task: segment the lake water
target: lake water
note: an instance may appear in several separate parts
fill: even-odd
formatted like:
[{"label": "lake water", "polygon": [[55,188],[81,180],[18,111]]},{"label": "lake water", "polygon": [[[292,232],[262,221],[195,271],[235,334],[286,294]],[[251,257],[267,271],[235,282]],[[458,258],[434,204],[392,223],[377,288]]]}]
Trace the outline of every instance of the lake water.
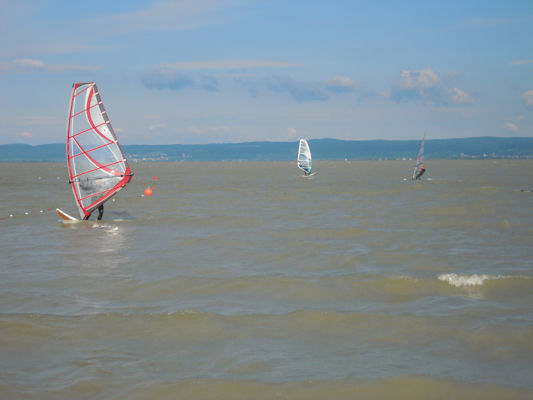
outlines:
[{"label": "lake water", "polygon": [[[0,164],[0,399],[381,399],[473,399],[533,399],[533,193],[520,190],[533,188],[533,161],[510,160],[428,161],[425,182],[411,182],[412,161],[314,162],[317,175],[304,179],[292,162],[134,163],[134,180],[106,206],[102,222],[60,223],[54,209],[58,207],[77,216],[64,164]],[[154,187],[151,197],[141,196],[147,186]]]}]

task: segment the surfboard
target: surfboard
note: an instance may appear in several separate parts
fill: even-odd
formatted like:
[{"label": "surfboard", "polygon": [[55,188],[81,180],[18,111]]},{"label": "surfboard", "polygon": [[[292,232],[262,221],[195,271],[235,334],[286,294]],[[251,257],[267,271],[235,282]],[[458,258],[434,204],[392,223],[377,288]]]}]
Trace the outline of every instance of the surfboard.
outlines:
[{"label": "surfboard", "polygon": [[56,211],[61,218],[66,221],[82,221],[72,216],[57,208],[56,207]]}]

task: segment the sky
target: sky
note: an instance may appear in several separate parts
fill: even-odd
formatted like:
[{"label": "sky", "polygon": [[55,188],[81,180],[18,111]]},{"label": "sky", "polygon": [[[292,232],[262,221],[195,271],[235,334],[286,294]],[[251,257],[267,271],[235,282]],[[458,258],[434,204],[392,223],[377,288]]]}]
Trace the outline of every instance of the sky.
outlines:
[{"label": "sky", "polygon": [[97,0],[86,2],[55,0],[0,0],[0,144],[21,143],[33,145],[64,142],[69,99],[73,82],[96,81],[115,132],[122,144],[191,144],[333,138],[350,140],[401,139],[435,139],[487,136],[510,137],[533,137],[533,0],[360,1],[354,0]]}]

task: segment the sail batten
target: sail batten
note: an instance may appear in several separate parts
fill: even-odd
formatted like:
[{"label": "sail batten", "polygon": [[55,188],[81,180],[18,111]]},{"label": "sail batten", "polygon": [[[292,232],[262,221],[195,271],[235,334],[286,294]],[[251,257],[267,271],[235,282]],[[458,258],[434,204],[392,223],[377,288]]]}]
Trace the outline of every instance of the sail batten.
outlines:
[{"label": "sail batten", "polygon": [[117,142],[113,142],[111,143],[107,143],[89,150],[84,151],[75,155],[71,156],[71,158],[73,158],[84,155],[99,149],[110,145]]},{"label": "sail batten", "polygon": [[67,127],[67,161],[70,181],[81,219],[88,217],[94,209],[98,207],[113,196],[129,182],[133,174],[120,146],[109,119],[96,84],[91,82],[73,84]]},{"label": "sail batten", "polygon": [[[104,169],[105,168],[121,162],[123,162],[126,160],[121,160],[104,166],[100,166],[95,168],[91,170],[85,171],[73,177],[74,179],[78,177],[95,171],[100,169]],[[123,174],[121,175],[115,175],[118,176],[124,176]]]},{"label": "sail batten", "polygon": [[[84,111],[85,113],[88,109],[85,109],[78,112],[78,113],[72,116],[73,117],[75,117],[83,113]],[[101,103],[97,103],[97,104],[92,105],[89,109],[95,107],[99,105]]]},{"label": "sail batten", "polygon": [[86,87],[82,90],[81,90],[77,93],[74,94],[73,97],[77,97],[79,95],[83,93],[92,87],[93,85],[89,83],[78,83],[80,84],[75,84],[80,86],[82,85],[86,85]]},{"label": "sail batten", "polygon": [[88,198],[102,194],[107,193],[110,191],[108,190],[104,190],[104,191],[93,193],[90,194],[83,198],[80,198],[80,200],[84,200]]},{"label": "sail batten", "polygon": [[[94,129],[93,128],[92,126],[91,128],[89,128],[83,131],[79,132],[76,133],[71,136],[73,138],[79,135],[90,131]],[[99,127],[106,124],[106,122],[103,123],[96,126],[97,127]]]}]

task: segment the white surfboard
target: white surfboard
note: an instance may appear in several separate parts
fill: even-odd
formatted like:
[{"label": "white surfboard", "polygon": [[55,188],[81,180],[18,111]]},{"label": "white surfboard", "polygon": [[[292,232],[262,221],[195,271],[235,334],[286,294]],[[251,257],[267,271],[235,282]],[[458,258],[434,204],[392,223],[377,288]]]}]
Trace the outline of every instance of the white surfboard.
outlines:
[{"label": "white surfboard", "polygon": [[317,174],[317,172],[312,172],[314,173],[311,173],[307,175],[299,175],[300,177],[304,178],[308,179],[306,178],[311,178]]},{"label": "white surfboard", "polygon": [[56,211],[61,218],[66,221],[80,221],[80,220],[72,216],[57,208],[56,207]]}]

